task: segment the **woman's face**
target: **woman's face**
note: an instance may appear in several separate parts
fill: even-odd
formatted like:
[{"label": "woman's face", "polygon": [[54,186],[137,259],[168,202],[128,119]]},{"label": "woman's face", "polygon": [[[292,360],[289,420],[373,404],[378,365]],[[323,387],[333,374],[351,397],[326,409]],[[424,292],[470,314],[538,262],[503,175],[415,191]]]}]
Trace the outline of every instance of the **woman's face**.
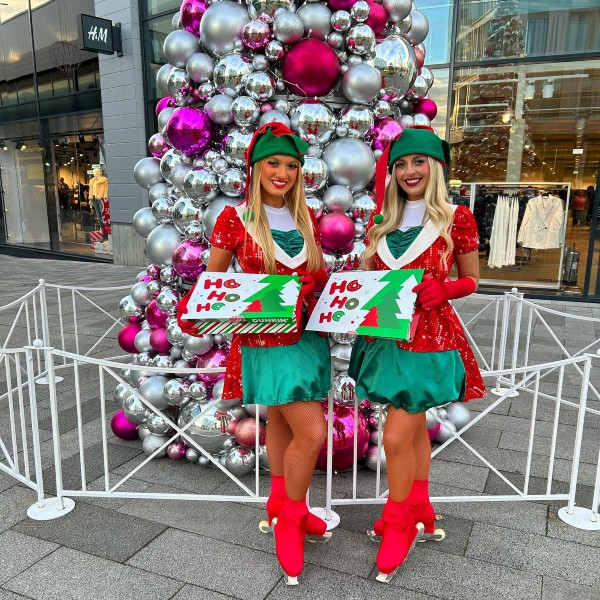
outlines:
[{"label": "woman's face", "polygon": [[263,202],[268,205],[279,206],[283,206],[283,195],[291,190],[297,179],[300,167],[300,161],[291,156],[283,155],[274,155],[263,159],[260,180]]},{"label": "woman's face", "polygon": [[412,154],[401,157],[394,162],[394,174],[399,185],[406,195],[408,200],[419,200],[424,198],[430,177],[430,167],[427,155]]}]

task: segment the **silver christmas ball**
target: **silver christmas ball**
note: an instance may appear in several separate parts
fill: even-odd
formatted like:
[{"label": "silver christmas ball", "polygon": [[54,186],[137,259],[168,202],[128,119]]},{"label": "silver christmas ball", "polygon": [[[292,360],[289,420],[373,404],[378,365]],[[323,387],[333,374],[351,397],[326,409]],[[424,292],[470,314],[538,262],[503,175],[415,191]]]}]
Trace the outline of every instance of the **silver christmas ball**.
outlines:
[{"label": "silver christmas ball", "polygon": [[338,10],[333,13],[331,19],[331,24],[334,31],[338,32],[342,32],[347,30],[350,26],[352,22],[351,16],[349,12],[345,10]]},{"label": "silver christmas ball", "polygon": [[345,212],[349,210],[353,202],[352,192],[345,186],[341,185],[334,185],[327,188],[323,194],[322,200],[325,208],[330,212]]},{"label": "silver christmas ball", "polygon": [[437,414],[437,409],[435,407],[428,409],[426,412],[426,427],[428,430],[434,427],[439,422],[436,418]]},{"label": "silver christmas ball", "polygon": [[168,405],[163,396],[164,388],[169,379],[162,375],[153,375],[143,382],[139,389],[140,394],[157,409],[162,410],[168,407]]},{"label": "silver christmas ball", "polygon": [[167,265],[172,263],[172,258],[174,250],[181,241],[181,235],[177,229],[172,225],[168,224],[163,224],[155,228],[149,235],[146,241],[145,250],[150,262],[160,265]]},{"label": "silver christmas ball", "polygon": [[184,30],[176,30],[168,34],[163,44],[163,49],[165,57],[170,64],[181,69],[185,68],[188,60],[192,55],[199,51],[200,45],[198,38],[194,34]]},{"label": "silver christmas ball", "polygon": [[148,196],[150,204],[160,197],[169,197],[171,193],[172,188],[168,182],[163,182],[152,185],[149,189]]},{"label": "silver christmas ball", "polygon": [[131,295],[128,295],[121,300],[119,304],[118,308],[120,315],[124,317],[141,316],[144,312],[142,307],[133,299]]},{"label": "silver christmas ball", "polygon": [[412,0],[383,0],[382,3],[388,14],[389,18],[392,22],[397,23],[406,18],[410,13],[413,5]]},{"label": "silver christmas ball", "polygon": [[248,0],[248,9],[252,18],[256,19],[262,15],[266,15],[268,17],[274,17],[276,12],[281,9],[289,10],[292,4],[292,0]]},{"label": "silver christmas ball", "polygon": [[316,214],[324,210],[324,208],[322,200],[315,196],[309,195],[305,197],[307,206]]},{"label": "silver christmas ball", "polygon": [[422,77],[425,82],[427,86],[428,91],[429,90],[433,84],[435,79],[433,74],[428,68],[423,66],[420,70],[419,72],[419,76]]},{"label": "silver christmas ball", "polygon": [[253,69],[256,71],[265,71],[268,69],[269,65],[267,58],[264,55],[258,54],[253,57],[252,61]]},{"label": "silver christmas ball", "polygon": [[[286,127],[290,128],[290,120],[287,114],[281,111],[272,109],[266,112],[262,115],[259,121],[259,126],[260,126],[266,123],[274,122],[278,122],[283,123]],[[305,165],[303,169],[304,172]]]},{"label": "silver christmas ball", "polygon": [[258,102],[264,102],[272,97],[275,93],[275,81],[269,74],[261,70],[262,71],[256,71],[244,77],[243,82],[242,81],[244,90],[249,97]]},{"label": "silver christmas ball", "polygon": [[392,99],[401,99],[411,88],[417,75],[416,58],[413,48],[403,37],[391,35],[375,47],[375,57],[369,62],[385,76],[383,87],[385,94]]},{"label": "silver christmas ball", "polygon": [[156,79],[157,86],[162,96],[166,96],[169,95],[168,82],[168,77],[173,65],[167,63],[162,65],[157,72]]},{"label": "silver christmas ball", "polygon": [[158,221],[154,218],[151,207],[143,207],[134,214],[132,221],[132,225],[137,234],[142,237],[146,238],[153,229],[159,225]]},{"label": "silver christmas ball", "polygon": [[167,451],[166,447],[166,443],[169,439],[169,436],[157,435],[158,434],[149,433],[143,440],[143,450],[146,455],[151,455],[159,448],[164,445],[164,447],[156,454],[154,458],[161,458],[166,456]]},{"label": "silver christmas ball", "polygon": [[337,124],[335,116],[331,108],[319,99],[306,99],[299,102],[292,111],[290,117],[291,129],[310,144],[316,144],[323,145],[328,143],[332,138]]},{"label": "silver christmas ball", "polygon": [[156,298],[157,309],[168,314],[175,314],[179,303],[181,299],[181,294],[168,286],[164,286]]},{"label": "silver christmas ball", "polygon": [[353,104],[342,109],[340,116],[339,123],[348,127],[348,135],[351,137],[363,138],[372,127],[374,120],[372,111],[366,106]]},{"label": "silver christmas ball", "polygon": [[330,33],[327,39],[327,42],[330,47],[336,49],[334,50],[339,50],[344,47],[345,39],[341,33],[335,31]]},{"label": "silver christmas ball", "polygon": [[156,413],[151,413],[146,420],[145,425],[146,427],[151,433],[161,435],[172,435],[174,429],[168,423],[167,418],[173,422],[174,416],[167,411],[163,411],[164,417]]},{"label": "silver christmas ball", "polygon": [[276,40],[272,40],[265,48],[265,56],[269,61],[274,62],[282,58],[285,52],[284,48],[281,42]]},{"label": "silver christmas ball", "polygon": [[154,185],[163,182],[163,179],[160,168],[160,161],[153,157],[146,157],[137,162],[134,168],[134,177],[137,183],[143,188],[148,189]]},{"label": "silver christmas ball", "polygon": [[227,412],[217,410],[216,405],[201,405],[194,401],[190,401],[182,407],[178,420],[178,426],[182,428],[192,421],[192,424],[186,430],[189,436],[208,453],[215,454],[222,450],[225,444],[231,437],[227,432],[227,425],[232,419],[231,415]]},{"label": "silver christmas ball", "polygon": [[359,211],[359,214],[362,219],[364,224],[367,224],[370,218],[371,214],[376,208],[376,202],[373,195],[365,191],[360,191],[354,194],[354,199],[352,209]]},{"label": "silver christmas ball", "polygon": [[226,456],[226,467],[229,472],[236,476],[244,475],[249,473],[254,469],[256,462],[256,457],[254,452],[252,449],[237,446],[230,449]]},{"label": "silver christmas ball", "polygon": [[236,198],[244,195],[246,187],[246,176],[240,169],[234,168],[229,168],[220,175],[218,183],[220,189],[225,195]]},{"label": "silver christmas ball", "polygon": [[189,462],[196,463],[197,463],[201,455],[196,449],[192,448],[188,448],[186,452],[186,458]]},{"label": "silver christmas ball", "polygon": [[250,18],[246,7],[230,0],[223,0],[210,6],[203,15],[200,25],[200,38],[205,49],[211,56],[216,57],[234,51],[236,41],[240,40],[243,29]]},{"label": "silver christmas ball", "polygon": [[[228,54],[220,59],[217,63],[214,70],[214,81],[216,88],[220,91],[230,88],[236,90],[241,85],[243,76],[251,74],[253,70],[251,60],[240,54]],[[223,0],[222,1],[228,2],[231,0]]]},{"label": "silver christmas ball", "polygon": [[407,40],[414,46],[422,43],[427,37],[429,30],[429,23],[427,17],[421,12],[417,10],[413,10],[410,14],[411,18],[411,25],[406,35]]},{"label": "silver christmas ball", "polygon": [[275,17],[273,23],[273,32],[275,39],[284,44],[293,44],[301,40],[304,34],[304,21],[295,13],[287,11],[280,11]]},{"label": "silver christmas ball", "polygon": [[447,405],[445,408],[447,412],[447,420],[455,425],[458,430],[462,429],[465,426],[472,420],[472,417],[469,409],[464,403],[454,402]]},{"label": "silver christmas ball", "polygon": [[188,85],[190,83],[190,79],[186,71],[182,68],[173,67],[169,73],[167,80],[169,95],[173,96],[177,102],[182,99],[181,88]]},{"label": "silver christmas ball", "polygon": [[184,233],[187,226],[193,221],[199,221],[202,217],[202,210],[196,206],[192,199],[188,196],[184,196],[176,201],[171,212],[171,217],[174,225],[180,233]]},{"label": "silver christmas ball", "polygon": [[325,147],[322,157],[329,169],[329,183],[347,185],[352,192],[364,189],[372,179],[375,173],[375,160],[371,148],[361,140],[349,138],[344,138],[335,140]]},{"label": "silver christmas ball", "polygon": [[440,443],[444,443],[453,437],[453,436],[457,431],[457,427],[451,421],[443,420],[441,424],[441,428],[438,434],[434,440]]},{"label": "silver christmas ball", "polygon": [[378,96],[382,83],[382,76],[380,71],[371,65],[361,63],[350,67],[342,77],[341,88],[344,94],[351,102],[359,104],[366,104],[371,102]]},{"label": "silver christmas ball", "polygon": [[174,367],[175,360],[173,358],[170,354],[157,354],[152,361],[152,365],[159,368],[169,369]]},{"label": "silver christmas ball", "polygon": [[120,406],[125,399],[130,393],[129,389],[125,384],[119,383],[116,387],[113,393],[113,398]]},{"label": "silver christmas ball", "polygon": [[233,122],[233,118],[230,111],[233,100],[228,96],[224,94],[219,94],[212,97],[205,105],[204,110],[212,121],[220,125],[227,125]]},{"label": "silver christmas ball", "polygon": [[257,412],[258,412],[260,420],[266,422],[267,420],[267,408],[265,405],[249,404],[247,405],[243,405],[248,414],[253,417],[256,417]]},{"label": "silver christmas ball", "polygon": [[304,33],[310,37],[321,40],[325,40],[331,31],[331,22],[332,12],[325,4],[317,3],[308,3],[301,6],[298,10],[296,14],[302,21],[304,25]]},{"label": "silver christmas ball", "polygon": [[380,472],[385,473],[387,472],[387,466],[384,448],[382,444],[380,452],[378,446],[373,445],[369,447],[365,455],[365,463],[368,468],[373,471],[377,471],[377,467],[378,461],[380,464]]},{"label": "silver christmas ball", "polygon": [[214,68],[214,60],[207,54],[200,52],[194,54],[188,58],[185,68],[188,75],[193,82],[202,83],[212,80]]},{"label": "silver christmas ball", "polygon": [[121,408],[126,418],[133,423],[142,424],[150,414],[143,402],[135,395],[129,395],[122,401]]},{"label": "silver christmas ball", "polygon": [[140,281],[133,285],[130,293],[135,303],[141,306],[147,306],[153,298],[153,296],[148,290],[148,282]]},{"label": "silver christmas ball", "polygon": [[333,359],[333,367],[335,371],[347,371],[348,369],[352,347],[346,344],[337,344],[331,348],[331,355]]},{"label": "silver christmas ball", "polygon": [[334,399],[345,404],[354,404],[355,392],[355,380],[346,375],[339,375],[334,378],[333,387]]},{"label": "silver christmas ball", "polygon": [[322,190],[325,186],[327,181],[329,172],[326,163],[322,160],[313,156],[306,156],[304,165],[302,169],[302,174],[304,182],[304,189],[307,194],[313,194],[318,191]]},{"label": "silver christmas ball", "polygon": [[153,349],[150,340],[151,334],[151,330],[147,329],[141,329],[136,335],[134,339],[134,345],[136,349],[140,352],[151,352]]},{"label": "silver christmas ball", "polygon": [[374,117],[379,118],[383,118],[388,116],[392,114],[392,108],[389,102],[382,100],[378,100],[373,107],[373,111]]},{"label": "silver christmas ball", "polygon": [[415,126],[421,126],[430,127],[431,125],[431,121],[426,115],[417,113],[413,115],[413,121]]},{"label": "silver christmas ball", "polygon": [[213,336],[209,334],[200,336],[194,336],[184,333],[183,336],[183,346],[185,350],[197,356],[203,355],[213,348]]},{"label": "silver christmas ball", "polygon": [[190,384],[189,390],[189,394],[191,399],[198,403],[205,403],[208,398],[208,394],[206,386],[203,382],[197,381]]},{"label": "silver christmas ball", "polygon": [[356,21],[361,23],[367,20],[369,16],[370,12],[370,5],[364,0],[358,0],[351,8],[351,12],[352,18]]},{"label": "silver christmas ball", "polygon": [[250,127],[258,121],[260,114],[259,108],[256,102],[248,96],[238,96],[232,103],[230,110],[232,116],[236,124],[241,127]]},{"label": "silver christmas ball", "polygon": [[217,179],[213,172],[203,167],[197,167],[188,172],[184,180],[183,187],[186,194],[193,199],[198,199],[202,202],[207,202],[217,197],[219,194]]},{"label": "silver christmas ball", "polygon": [[[233,127],[227,133],[223,141],[223,153],[228,163],[234,166],[243,167],[245,166],[245,153],[252,139],[252,132],[245,132]],[[213,165],[213,170],[218,171],[216,166],[217,160]]]},{"label": "silver christmas ball", "polygon": [[376,41],[375,34],[372,28],[366,24],[360,23],[350,28],[346,34],[346,48],[352,53],[362,56],[370,54],[375,47]]}]

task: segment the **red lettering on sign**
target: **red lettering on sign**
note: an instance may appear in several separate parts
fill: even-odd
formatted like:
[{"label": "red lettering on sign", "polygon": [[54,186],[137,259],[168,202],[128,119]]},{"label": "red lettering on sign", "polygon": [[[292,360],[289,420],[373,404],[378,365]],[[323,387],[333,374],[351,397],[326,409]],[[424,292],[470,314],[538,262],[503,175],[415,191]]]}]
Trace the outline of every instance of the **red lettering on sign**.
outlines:
[{"label": "red lettering on sign", "polygon": [[331,302],[330,306],[333,308],[337,306],[341,309],[342,307],[343,309],[345,304],[348,299],[346,296],[336,296]]},{"label": "red lettering on sign", "polygon": [[212,286],[219,288],[223,287],[223,283],[222,279],[219,279],[212,281],[210,279],[206,279],[205,281],[204,279],[204,289],[208,289]]},{"label": "red lettering on sign", "polygon": [[211,308],[211,304],[209,303],[207,303],[203,305],[202,304],[198,304],[196,308],[197,312],[201,312],[202,310],[209,311]]},{"label": "red lettering on sign", "polygon": [[319,317],[319,321],[320,323],[327,322],[331,322],[332,318],[332,314],[331,312],[326,314],[324,313],[322,313]]},{"label": "red lettering on sign", "polygon": [[207,299],[210,300],[215,299],[219,301],[222,301],[226,295],[226,292],[218,292],[214,290],[208,294]]}]

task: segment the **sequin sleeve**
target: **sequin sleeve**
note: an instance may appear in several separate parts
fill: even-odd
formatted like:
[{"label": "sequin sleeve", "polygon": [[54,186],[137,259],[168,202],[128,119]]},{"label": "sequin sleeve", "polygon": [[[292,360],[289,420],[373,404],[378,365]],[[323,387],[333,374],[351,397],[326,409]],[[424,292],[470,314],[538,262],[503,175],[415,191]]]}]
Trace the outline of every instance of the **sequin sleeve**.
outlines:
[{"label": "sequin sleeve", "polygon": [[210,240],[211,245],[216,247],[222,249],[235,253],[239,246],[241,241],[240,235],[240,231],[243,231],[240,221],[234,208],[230,206],[226,206],[217,219]]},{"label": "sequin sleeve", "polygon": [[451,232],[451,236],[454,243],[454,254],[459,255],[470,253],[479,249],[479,236],[476,222],[472,213],[468,207],[464,206],[457,206],[455,213]]},{"label": "sequin sleeve", "polygon": [[372,213],[368,221],[367,225],[365,229],[365,234],[363,242],[366,247],[370,246],[369,233],[374,223],[374,213]]},{"label": "sequin sleeve", "polygon": [[321,235],[320,230],[318,226],[318,222],[316,218],[313,210],[309,207],[308,208],[309,216],[312,222],[313,230],[315,241],[318,246],[321,246]]}]

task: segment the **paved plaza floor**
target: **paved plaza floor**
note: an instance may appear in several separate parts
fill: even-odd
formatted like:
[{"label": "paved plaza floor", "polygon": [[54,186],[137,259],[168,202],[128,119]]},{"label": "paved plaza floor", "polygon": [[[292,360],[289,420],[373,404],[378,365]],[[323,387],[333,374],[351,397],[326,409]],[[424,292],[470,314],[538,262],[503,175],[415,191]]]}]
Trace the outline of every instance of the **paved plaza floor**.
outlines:
[{"label": "paved plaza floor", "polygon": [[[35,492],[0,471],[0,600],[31,598],[42,600],[84,599],[147,600],[293,599],[496,600],[596,600],[600,597],[600,532],[587,532],[565,525],[556,514],[564,502],[450,502],[436,505],[448,538],[441,543],[419,544],[388,586],[374,581],[377,547],[366,535],[381,507],[360,504],[335,508],[342,520],[327,545],[306,544],[306,565],[297,588],[286,587],[275,556],[272,537],[259,533],[257,524],[265,516],[261,505],[242,502],[109,498],[77,498],[74,511],[55,521],[33,521],[25,513],[36,500]],[[132,285],[139,268],[101,264],[2,257],[0,264],[0,306],[4,306],[34,287],[40,278],[55,284],[94,287]],[[516,485],[523,481],[531,422],[532,399],[524,394],[501,403],[465,435],[465,439]],[[500,478],[456,441],[432,461],[431,495],[443,496],[508,494]],[[226,494],[234,493],[232,484],[219,470],[166,459],[153,460],[124,484],[127,491]],[[80,417],[85,435],[86,477],[89,489],[101,489],[103,469],[101,428],[102,418],[98,401],[98,375],[90,371],[80,386],[83,396]],[[66,371],[57,387],[65,488],[78,485],[81,470],[72,374]],[[551,403],[541,398],[535,422],[536,439],[531,467],[531,493],[543,493],[554,414]],[[586,418],[577,499],[577,505],[590,508],[600,440],[600,418]],[[552,492],[567,492],[570,477],[569,444],[576,422],[575,410],[561,412]],[[600,323],[573,323],[555,314],[547,318],[560,342],[571,352],[595,341],[600,333]],[[44,481],[52,495],[54,470],[48,392],[40,387],[38,398]],[[111,477],[126,474],[144,457],[140,442],[125,442],[111,435],[108,441]],[[98,307],[89,304],[78,313],[77,329],[80,348],[91,348],[106,324]],[[600,318],[600,305],[559,302],[540,303],[559,311]],[[558,358],[543,341],[543,327],[530,339],[530,358],[542,362]],[[493,330],[493,314],[481,316],[473,335],[483,349]],[[123,291],[97,293],[95,303],[114,315]],[[334,491],[340,499],[351,496],[351,475],[343,473],[334,476]],[[91,355],[97,356],[117,355],[116,328]],[[310,495],[312,505],[323,504],[325,474],[316,474]],[[484,299],[457,303],[458,312],[464,320],[476,314]],[[374,472],[360,470],[358,494],[374,482]],[[7,440],[6,405],[0,402],[0,438]],[[52,312],[61,302],[67,308],[72,299],[66,295],[48,297]],[[473,413],[482,412],[496,397],[470,402]],[[76,340],[73,326],[63,325],[67,345]],[[565,383],[565,393],[577,398],[576,379]],[[0,330],[5,331],[11,320],[0,312]],[[267,473],[260,475],[264,494],[268,485]],[[599,403],[590,397],[589,406],[599,409]]]}]

